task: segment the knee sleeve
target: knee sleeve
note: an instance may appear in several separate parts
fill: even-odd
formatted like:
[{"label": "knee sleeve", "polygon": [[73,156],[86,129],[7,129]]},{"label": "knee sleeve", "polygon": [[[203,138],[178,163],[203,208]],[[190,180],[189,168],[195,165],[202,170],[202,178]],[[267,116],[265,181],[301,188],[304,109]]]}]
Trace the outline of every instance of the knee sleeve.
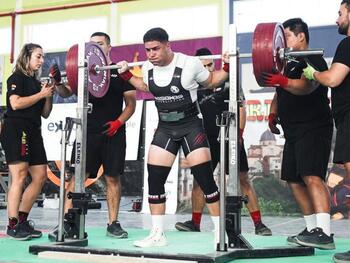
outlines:
[{"label": "knee sleeve", "polygon": [[206,202],[209,203],[213,203],[219,200],[220,199],[220,195],[218,189],[218,188],[214,180],[212,167],[211,162],[211,161],[203,163],[202,163],[192,167],[191,168],[193,175],[198,184],[201,188],[204,194]]},{"label": "knee sleeve", "polygon": [[148,179],[149,195],[148,199],[150,204],[158,204],[165,203],[166,199],[164,186],[169,173],[171,169],[171,167],[160,166],[156,165],[147,164],[148,172]]}]

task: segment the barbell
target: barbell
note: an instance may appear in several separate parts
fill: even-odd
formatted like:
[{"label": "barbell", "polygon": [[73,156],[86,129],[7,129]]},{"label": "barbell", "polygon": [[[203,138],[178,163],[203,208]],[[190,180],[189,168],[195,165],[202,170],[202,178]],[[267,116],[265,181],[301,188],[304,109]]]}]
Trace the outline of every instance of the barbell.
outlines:
[{"label": "barbell", "polygon": [[[295,51],[286,47],[286,42],[283,27],[280,23],[261,23],[257,25],[253,34],[252,49],[252,54],[239,54],[238,58],[247,58],[252,57],[254,75],[259,86],[263,87],[265,86],[260,77],[262,72],[273,73],[279,72],[283,74],[286,61],[294,59],[298,57],[304,57],[312,55],[323,55],[323,49],[312,49],[300,51]],[[87,73],[87,88],[91,95],[95,97],[102,97],[108,92],[110,77],[110,69],[117,69],[121,67],[117,65],[107,65],[107,59],[103,51],[98,44],[91,42],[85,43],[85,66]],[[73,45],[68,51],[66,57],[66,75],[68,83],[75,94],[77,94],[78,82],[78,45]],[[206,56],[199,56],[200,59],[221,59],[222,55],[208,55]],[[146,61],[128,63],[128,67],[142,66]],[[231,56],[237,56],[237,54],[228,54]]]}]

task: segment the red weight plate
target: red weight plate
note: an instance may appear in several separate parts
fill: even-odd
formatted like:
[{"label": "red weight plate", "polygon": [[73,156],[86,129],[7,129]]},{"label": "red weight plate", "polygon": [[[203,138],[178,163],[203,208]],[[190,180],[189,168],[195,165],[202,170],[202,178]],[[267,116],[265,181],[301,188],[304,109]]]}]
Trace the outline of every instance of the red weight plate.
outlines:
[{"label": "red weight plate", "polygon": [[278,53],[279,50],[286,47],[286,42],[283,28],[282,24],[278,23],[261,23],[256,26],[253,36],[252,51],[252,57],[254,74],[256,79],[259,86],[265,86],[260,77],[262,72],[273,73],[279,72],[283,73],[285,63],[279,58]]},{"label": "red weight plate", "polygon": [[66,72],[68,83],[71,88],[73,93],[77,95],[78,79],[78,45],[76,44],[71,47],[68,51],[66,55]]}]

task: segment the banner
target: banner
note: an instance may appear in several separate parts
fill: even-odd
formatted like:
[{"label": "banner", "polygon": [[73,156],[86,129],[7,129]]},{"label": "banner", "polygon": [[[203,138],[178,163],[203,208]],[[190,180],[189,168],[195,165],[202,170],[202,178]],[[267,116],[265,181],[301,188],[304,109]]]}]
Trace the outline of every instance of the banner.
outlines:
[{"label": "banner", "polygon": [[[62,120],[64,126],[66,117],[76,117],[76,103],[66,103],[62,104],[58,104],[53,104],[53,108],[50,116],[46,119],[42,118],[42,134],[48,160],[53,161],[61,160],[61,130],[59,130],[59,125]],[[142,110],[142,101],[137,102],[135,112],[131,118],[127,121],[126,126],[127,145],[126,152],[126,160],[136,160],[137,158],[139,139],[139,135],[141,122]],[[67,148],[67,160],[70,160],[73,143],[75,139],[76,127],[74,124],[73,129],[71,134],[70,141]]]},{"label": "banner", "polygon": [[[65,104],[54,104],[50,116],[46,119],[42,118],[42,134],[44,142],[44,146],[46,151],[47,157],[48,160],[53,161],[57,160],[61,160],[61,138],[60,121],[64,126],[66,117],[70,117],[75,118],[76,116],[76,109],[77,105],[74,103]],[[73,143],[75,139],[75,132],[76,126],[74,126],[71,134],[70,141],[67,147],[66,155],[68,160],[70,160],[71,156],[72,149]]]},{"label": "banner", "polygon": [[138,150],[139,149],[140,133],[141,122],[142,112],[143,101],[137,101],[136,104],[136,108],[134,113],[126,123],[126,141],[127,145],[126,150],[126,160],[137,160]]}]

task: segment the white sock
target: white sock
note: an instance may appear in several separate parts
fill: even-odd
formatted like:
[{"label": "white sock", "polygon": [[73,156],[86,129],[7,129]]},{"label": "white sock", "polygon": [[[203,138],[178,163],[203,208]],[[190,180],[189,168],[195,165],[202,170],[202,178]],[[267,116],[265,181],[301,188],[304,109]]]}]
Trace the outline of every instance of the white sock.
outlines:
[{"label": "white sock", "polygon": [[217,248],[217,244],[219,241],[219,231],[220,221],[220,217],[218,216],[211,216],[212,221],[214,225],[214,231],[213,229],[214,235],[214,241],[213,246],[214,244],[214,250],[218,249]]},{"label": "white sock", "polygon": [[218,216],[211,216],[212,222],[213,220],[214,227],[214,231],[215,233],[219,233],[219,231],[220,217]]},{"label": "white sock", "polygon": [[323,232],[327,235],[330,236],[330,214],[328,213],[317,213],[316,216],[316,221],[317,227],[318,227],[322,228]]},{"label": "white sock", "polygon": [[307,230],[309,231],[315,228],[316,228],[316,215],[314,214],[310,214],[312,215],[304,215],[304,219],[306,224]]},{"label": "white sock", "polygon": [[157,232],[162,233],[164,230],[164,215],[151,215],[152,219],[152,230],[157,230]]}]

